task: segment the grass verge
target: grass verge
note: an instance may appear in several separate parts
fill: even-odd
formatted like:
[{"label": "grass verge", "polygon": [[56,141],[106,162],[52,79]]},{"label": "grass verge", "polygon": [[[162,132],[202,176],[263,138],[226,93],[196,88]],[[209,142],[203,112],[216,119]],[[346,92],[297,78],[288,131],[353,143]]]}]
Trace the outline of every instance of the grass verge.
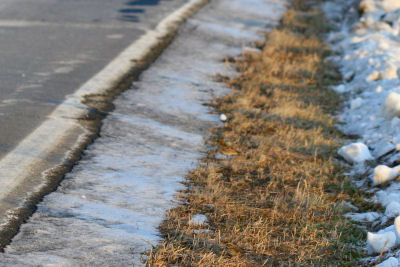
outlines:
[{"label": "grass verge", "polygon": [[[337,95],[326,88],[341,78],[334,67],[323,59],[330,54],[323,41],[323,35],[329,28],[321,12],[315,9],[319,1],[303,0],[292,0],[292,7],[286,13],[279,26],[270,33],[260,54],[247,54],[235,62],[239,72],[238,78],[226,81],[232,89],[232,93],[215,101],[212,105],[219,112],[227,114],[229,120],[222,128],[214,129],[206,156],[195,170],[186,177],[187,190],[178,195],[181,204],[168,212],[166,219],[160,228],[165,241],[150,252],[146,262],[150,266],[178,265],[183,266],[272,266],[309,265],[322,266],[353,265],[361,254],[355,245],[364,238],[364,233],[341,216],[346,210],[344,202],[359,194],[341,174],[342,170],[332,157],[338,149],[340,135],[335,128],[332,114],[337,108],[340,101]],[[196,214],[207,215],[207,223],[203,225],[190,224],[191,217]]]}]

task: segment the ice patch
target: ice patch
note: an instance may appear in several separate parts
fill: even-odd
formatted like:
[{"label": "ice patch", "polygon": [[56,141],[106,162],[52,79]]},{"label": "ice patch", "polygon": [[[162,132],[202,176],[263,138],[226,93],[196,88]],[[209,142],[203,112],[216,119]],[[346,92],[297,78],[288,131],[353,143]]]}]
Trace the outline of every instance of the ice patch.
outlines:
[{"label": "ice patch", "polygon": [[339,149],[338,154],[344,158],[347,162],[355,164],[356,163],[361,163],[367,160],[372,160],[373,158],[368,148],[365,144],[358,142],[360,143],[354,143],[344,146],[343,147]]}]

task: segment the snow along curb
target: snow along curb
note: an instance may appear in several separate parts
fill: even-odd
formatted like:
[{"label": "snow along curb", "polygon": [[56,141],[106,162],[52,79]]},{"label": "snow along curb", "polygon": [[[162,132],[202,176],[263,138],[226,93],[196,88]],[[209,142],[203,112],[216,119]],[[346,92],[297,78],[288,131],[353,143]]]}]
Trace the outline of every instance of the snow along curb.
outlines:
[{"label": "snow along curb", "polygon": [[159,23],[154,30],[150,30],[121,53],[103,69],[84,84],[73,94],[67,97],[65,101],[59,105],[39,127],[18,144],[16,148],[0,160],[0,247],[4,246],[7,242],[17,230],[17,225],[28,216],[33,204],[45,194],[47,185],[52,183],[52,173],[62,166],[70,164],[72,155],[81,150],[86,144],[91,133],[79,120],[88,116],[90,108],[82,103],[86,97],[92,95],[105,95],[116,86],[128,75],[132,73],[132,69],[143,66],[144,61],[151,61],[154,57],[154,49],[165,47],[176,32],[180,24],[203,6],[208,3],[208,0],[191,0],[180,8],[169,15]]},{"label": "snow along curb", "polygon": [[[328,17],[338,28],[338,32],[332,32],[328,39],[332,49],[338,53],[329,59],[339,66],[343,77],[343,83],[332,88],[337,92],[345,95],[349,100],[339,115],[339,119],[343,124],[337,126],[341,131],[350,136],[357,136],[357,142],[343,147],[339,152],[348,162],[353,164],[349,175],[359,177],[355,184],[373,196],[367,201],[379,204],[386,210],[382,213],[372,212],[346,214],[345,216],[361,223],[370,223],[365,226],[368,231],[367,244],[366,250],[371,257],[363,259],[364,263],[370,265],[386,260],[381,266],[397,266],[400,258],[400,183],[396,180],[400,175],[400,61],[399,52],[400,36],[400,0],[364,0],[357,6],[358,1],[338,0],[325,3],[324,9]],[[362,15],[358,21],[358,13]]]}]

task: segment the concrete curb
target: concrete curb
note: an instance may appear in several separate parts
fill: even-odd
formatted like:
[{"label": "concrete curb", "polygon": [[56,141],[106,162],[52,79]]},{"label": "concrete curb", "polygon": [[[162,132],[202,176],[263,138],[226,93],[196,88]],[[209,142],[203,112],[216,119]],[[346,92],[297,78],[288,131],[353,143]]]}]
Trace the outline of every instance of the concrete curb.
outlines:
[{"label": "concrete curb", "polygon": [[191,0],[161,21],[154,30],[150,30],[121,53],[103,69],[84,84],[73,94],[67,97],[65,101],[60,104],[39,127],[28,136],[12,151],[0,160],[0,248],[4,248],[18,231],[20,224],[28,218],[34,211],[37,203],[47,194],[55,190],[62,179],[80,157],[82,151],[98,134],[102,119],[106,116],[109,109],[101,107],[113,105],[109,102],[120,92],[129,87],[131,81],[147,68],[169,43],[177,31],[180,24],[210,1],[208,0]]}]

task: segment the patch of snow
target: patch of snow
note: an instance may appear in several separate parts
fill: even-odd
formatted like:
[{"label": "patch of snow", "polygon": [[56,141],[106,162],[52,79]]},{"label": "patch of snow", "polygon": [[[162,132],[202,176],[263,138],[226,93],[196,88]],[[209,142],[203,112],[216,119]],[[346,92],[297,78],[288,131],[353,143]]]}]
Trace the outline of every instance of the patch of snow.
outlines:
[{"label": "patch of snow", "polygon": [[397,217],[396,218],[394,222],[394,227],[397,240],[396,241],[397,244],[400,244],[400,218],[399,216]]},{"label": "patch of snow", "polygon": [[370,254],[378,254],[382,252],[383,251],[387,251],[389,250],[396,245],[396,236],[394,232],[388,231],[390,232],[378,233],[374,233],[368,232],[367,236],[368,252]]},{"label": "patch of snow", "polygon": [[372,160],[373,158],[368,148],[365,144],[358,142],[359,143],[354,143],[341,147],[338,153],[341,156],[347,161],[350,163],[361,163],[367,160]]},{"label": "patch of snow", "polygon": [[196,225],[201,226],[205,224],[207,220],[207,217],[205,215],[201,214],[194,214],[196,215],[192,215],[189,221],[189,225]]},{"label": "patch of snow", "polygon": [[[343,83],[331,88],[337,92],[345,95],[348,100],[338,118],[341,122],[337,127],[345,134],[358,136],[357,144],[363,144],[362,148],[352,144],[341,148],[338,153],[348,162],[353,163],[353,167],[349,174],[359,174],[372,173],[373,185],[380,185],[387,182],[386,187],[379,188],[371,188],[366,178],[354,182],[366,191],[376,195],[371,199],[385,208],[385,214],[373,213],[349,213],[344,216],[360,221],[374,222],[375,226],[384,226],[392,218],[400,215],[400,182],[394,180],[399,176],[400,166],[392,168],[388,167],[399,164],[400,158],[400,94],[400,0],[362,0],[357,7],[357,0],[337,0],[324,3],[323,8],[329,20],[336,26],[336,31],[329,34],[327,42],[337,54],[328,59],[338,65],[343,78]],[[396,217],[394,224],[375,233],[368,233],[368,247],[371,253],[380,253],[387,241],[386,251],[394,245],[393,235],[397,236],[396,244],[400,244],[400,218]],[[390,258],[376,266],[398,266],[400,262],[395,258]],[[368,164],[357,164],[371,158],[368,150],[369,147],[376,161],[368,162]],[[400,256],[400,250],[396,249],[396,257]],[[359,19],[357,10],[362,11]],[[364,154],[362,150],[368,151]]]},{"label": "patch of snow", "polygon": [[353,109],[357,109],[361,107],[363,103],[363,102],[362,98],[358,97],[357,98],[351,101],[350,103],[350,107],[353,111]]},{"label": "patch of snow", "polygon": [[355,221],[362,222],[372,222],[376,220],[381,217],[381,214],[380,214],[376,212],[366,212],[364,213],[348,213],[344,215],[346,217],[351,219]]},{"label": "patch of snow", "polygon": [[400,203],[396,201],[392,201],[386,206],[385,215],[386,216],[390,218],[395,217],[400,215]]},{"label": "patch of snow", "polygon": [[350,202],[349,201],[345,201],[344,204],[349,208],[355,211],[359,210],[359,208],[355,206]]},{"label": "patch of snow", "polygon": [[388,144],[385,144],[376,148],[373,152],[373,155],[377,158],[379,158],[391,152],[392,151],[396,150],[396,146],[395,145],[391,143],[386,143]]},{"label": "patch of snow", "polygon": [[391,257],[381,263],[376,265],[376,267],[397,267],[399,266],[399,262],[395,257]]},{"label": "patch of snow", "polygon": [[391,92],[386,99],[384,104],[384,108],[386,113],[389,118],[398,117],[400,116],[400,94],[395,92]]},{"label": "patch of snow", "polygon": [[378,185],[392,180],[398,177],[399,176],[399,172],[398,167],[392,168],[388,167],[384,165],[378,165],[374,170],[373,181],[374,185]]}]

